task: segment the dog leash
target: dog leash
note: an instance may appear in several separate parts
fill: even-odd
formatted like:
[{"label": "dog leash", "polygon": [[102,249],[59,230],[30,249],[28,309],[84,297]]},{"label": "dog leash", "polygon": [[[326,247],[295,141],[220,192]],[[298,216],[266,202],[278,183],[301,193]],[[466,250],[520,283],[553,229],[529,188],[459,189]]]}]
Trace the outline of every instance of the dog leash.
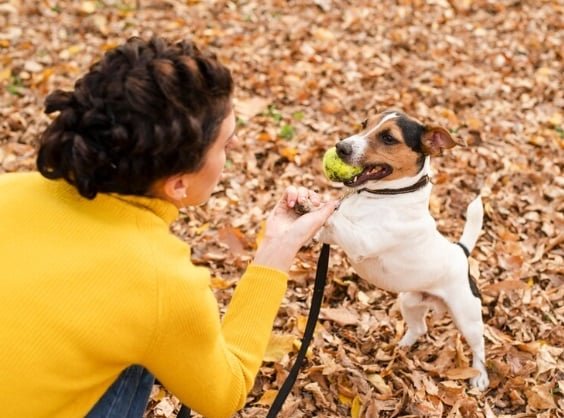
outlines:
[{"label": "dog leash", "polygon": [[183,403],[177,415],[177,418],[190,418],[191,416],[191,409],[186,406]]},{"label": "dog leash", "polygon": [[295,382],[307,352],[308,347],[311,341],[320,311],[323,294],[327,276],[330,248],[329,244],[323,244],[318,261],[311,306],[300,348],[298,354],[290,372],[278,393],[266,417],[267,418],[274,418],[279,412],[291,389]]},{"label": "dog leash", "polygon": [[[311,306],[300,348],[293,365],[287,377],[281,387],[265,418],[275,418],[280,411],[296,380],[305,358],[307,351],[312,339],[319,314],[323,297],[324,289],[327,277],[330,248],[329,244],[323,244],[321,250],[318,260]],[[191,415],[191,410],[184,405],[182,405],[176,418],[189,418]]]}]

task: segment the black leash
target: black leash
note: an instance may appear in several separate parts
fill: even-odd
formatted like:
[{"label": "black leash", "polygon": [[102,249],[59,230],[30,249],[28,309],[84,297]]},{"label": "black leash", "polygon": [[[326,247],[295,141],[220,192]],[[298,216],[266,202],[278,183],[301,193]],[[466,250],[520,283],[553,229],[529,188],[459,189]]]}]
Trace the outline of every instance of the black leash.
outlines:
[{"label": "black leash", "polygon": [[[330,248],[329,244],[323,244],[318,261],[311,306],[300,348],[293,365],[288,375],[271,406],[266,418],[275,418],[280,411],[296,380],[306,355],[310,343],[312,339],[315,328],[320,311],[328,271],[328,267]],[[190,409],[183,404],[176,418],[188,418],[192,415]]]},{"label": "black leash", "polygon": [[184,405],[182,405],[177,415],[177,418],[190,418],[191,416],[191,412],[190,408],[189,408]]},{"label": "black leash", "polygon": [[315,329],[321,306],[322,299],[327,276],[330,247],[329,244],[323,244],[318,261],[315,281],[310,311],[308,317],[301,345],[295,361],[290,372],[278,393],[266,417],[267,418],[274,418],[280,411],[295,382],[305,357]]}]

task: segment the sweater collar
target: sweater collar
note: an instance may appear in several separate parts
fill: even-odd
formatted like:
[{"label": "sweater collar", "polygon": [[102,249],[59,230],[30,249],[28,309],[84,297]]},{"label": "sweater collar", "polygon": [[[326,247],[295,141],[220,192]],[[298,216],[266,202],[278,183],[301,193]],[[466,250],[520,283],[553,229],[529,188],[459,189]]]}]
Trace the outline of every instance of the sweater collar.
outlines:
[{"label": "sweater collar", "polygon": [[175,205],[169,202],[159,198],[132,195],[110,194],[111,196],[134,206],[149,210],[162,219],[169,225],[179,216],[179,210]]},{"label": "sweater collar", "polygon": [[[116,200],[122,202],[122,204],[130,205],[138,208],[150,211],[160,218],[169,225],[176,220],[179,214],[178,208],[173,204],[160,198],[143,196],[118,194],[119,193],[98,193],[93,202],[97,201],[102,205],[107,204],[113,201],[115,205]],[[87,199],[79,195],[75,187],[71,185],[66,181],[62,179],[55,181],[43,179],[56,188],[56,192],[60,197],[74,201],[78,200],[87,201]]]}]

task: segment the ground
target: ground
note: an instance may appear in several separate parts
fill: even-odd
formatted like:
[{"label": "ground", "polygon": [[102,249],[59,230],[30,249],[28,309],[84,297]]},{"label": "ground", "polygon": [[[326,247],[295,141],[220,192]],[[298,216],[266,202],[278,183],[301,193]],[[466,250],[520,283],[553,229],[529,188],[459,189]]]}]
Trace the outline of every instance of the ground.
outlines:
[{"label": "ground", "polygon": [[[343,190],[323,178],[320,161],[325,150],[357,129],[366,116],[388,107],[398,107],[427,123],[440,124],[468,143],[434,159],[435,183],[430,207],[440,230],[454,241],[461,233],[466,204],[481,192],[486,208],[484,231],[469,262],[482,294],[487,360],[491,386],[484,394],[468,387],[470,350],[446,314],[428,317],[430,332],[409,350],[396,348],[405,328],[394,295],[378,290],[357,277],[338,248],[332,250],[329,278],[320,319],[309,356],[280,417],[564,417],[563,197],[564,95],[564,4],[558,0],[430,0],[370,0],[128,1],[0,0],[0,172],[33,170],[37,136],[50,120],[43,112],[44,96],[55,88],[67,89],[104,52],[133,35],[191,39],[215,52],[232,71],[237,85],[235,96],[241,145],[231,152],[222,182],[207,205],[185,211],[172,230],[192,245],[194,261],[210,268],[221,311],[225,310],[238,277],[251,258],[266,215],[287,184],[312,187],[328,198],[340,196]],[[273,340],[244,410],[236,418],[262,417],[288,371],[297,352],[309,306],[319,245],[312,244],[299,253],[274,329]],[[162,387],[155,387],[146,417],[174,417],[179,402]]]}]

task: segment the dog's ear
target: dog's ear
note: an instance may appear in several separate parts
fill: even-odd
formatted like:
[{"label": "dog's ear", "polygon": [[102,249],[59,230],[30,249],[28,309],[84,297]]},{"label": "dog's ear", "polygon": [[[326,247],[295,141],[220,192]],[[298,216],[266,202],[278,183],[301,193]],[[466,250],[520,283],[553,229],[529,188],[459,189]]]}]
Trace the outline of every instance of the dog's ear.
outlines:
[{"label": "dog's ear", "polygon": [[426,127],[421,139],[422,149],[425,154],[432,156],[436,156],[441,154],[443,149],[448,149],[453,147],[456,145],[467,145],[463,143],[457,143],[446,129],[438,126],[429,126],[431,127]]}]

